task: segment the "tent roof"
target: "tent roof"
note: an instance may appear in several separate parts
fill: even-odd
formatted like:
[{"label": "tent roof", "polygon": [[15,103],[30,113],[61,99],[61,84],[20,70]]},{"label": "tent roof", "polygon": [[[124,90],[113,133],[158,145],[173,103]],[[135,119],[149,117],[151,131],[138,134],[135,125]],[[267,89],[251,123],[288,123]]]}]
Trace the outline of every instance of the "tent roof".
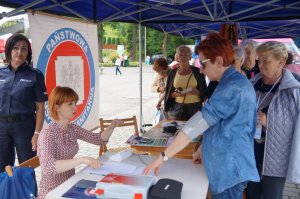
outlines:
[{"label": "tent roof", "polygon": [[140,22],[143,25],[174,34],[178,34],[187,37],[197,37],[213,30],[218,31],[221,23],[228,22],[232,23],[237,21],[239,24],[240,36],[247,36],[248,38],[259,37],[300,37],[300,27],[299,23],[300,19],[300,1],[296,0],[204,0],[110,0],[1,0],[0,5],[16,8],[16,10],[6,13],[0,13],[2,17],[15,15],[25,9],[30,9],[34,11],[43,11],[66,16],[79,17],[85,20],[95,22],[115,21],[136,23]]}]

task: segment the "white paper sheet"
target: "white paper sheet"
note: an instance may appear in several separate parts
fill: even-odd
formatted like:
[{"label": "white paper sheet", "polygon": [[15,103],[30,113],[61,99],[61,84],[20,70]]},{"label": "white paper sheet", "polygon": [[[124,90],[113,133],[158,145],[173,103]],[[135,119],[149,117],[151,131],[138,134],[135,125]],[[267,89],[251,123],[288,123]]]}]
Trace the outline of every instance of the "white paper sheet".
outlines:
[{"label": "white paper sheet", "polygon": [[109,173],[113,173],[128,174],[134,172],[134,171],[137,167],[133,165],[127,164],[120,162],[100,162],[104,164],[99,168],[95,169],[88,167],[87,168],[83,170],[83,172],[93,174],[105,175]]}]

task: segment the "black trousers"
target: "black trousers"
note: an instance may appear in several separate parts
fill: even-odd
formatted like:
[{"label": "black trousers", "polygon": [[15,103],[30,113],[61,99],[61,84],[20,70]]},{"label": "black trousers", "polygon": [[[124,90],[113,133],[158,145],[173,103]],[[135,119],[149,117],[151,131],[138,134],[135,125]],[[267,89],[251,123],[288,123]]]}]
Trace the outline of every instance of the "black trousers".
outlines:
[{"label": "black trousers", "polygon": [[31,140],[33,136],[35,128],[35,120],[34,116],[30,116],[23,121],[17,122],[6,122],[0,121],[0,172],[3,172],[6,166],[9,165],[13,166],[15,161],[15,148],[17,153],[18,158],[18,162],[21,163],[35,156],[37,152],[32,151],[32,147]]},{"label": "black trousers", "polygon": [[283,194],[286,178],[267,176],[262,176],[261,182],[249,182],[246,191],[247,199],[281,199],[283,198]]},{"label": "black trousers", "polygon": [[[261,178],[261,182],[248,182],[248,187],[247,185],[246,191],[247,199],[282,199],[283,197],[283,193],[286,179],[281,177],[264,176],[264,174]],[[256,141],[254,145],[254,150],[257,168],[260,175],[261,177],[263,163],[264,151],[265,143],[259,144]]]}]

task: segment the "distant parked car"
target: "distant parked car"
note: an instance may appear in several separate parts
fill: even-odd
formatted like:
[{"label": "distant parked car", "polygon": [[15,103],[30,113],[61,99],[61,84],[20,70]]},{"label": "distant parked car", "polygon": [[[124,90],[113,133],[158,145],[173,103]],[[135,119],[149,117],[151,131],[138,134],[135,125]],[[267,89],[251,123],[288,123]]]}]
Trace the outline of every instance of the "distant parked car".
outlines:
[{"label": "distant parked car", "polygon": [[[150,64],[154,64],[154,61],[159,58],[163,58],[165,57],[161,54],[154,54],[156,55],[152,55],[150,58]],[[173,61],[172,59],[168,57],[167,60],[169,64]]]}]

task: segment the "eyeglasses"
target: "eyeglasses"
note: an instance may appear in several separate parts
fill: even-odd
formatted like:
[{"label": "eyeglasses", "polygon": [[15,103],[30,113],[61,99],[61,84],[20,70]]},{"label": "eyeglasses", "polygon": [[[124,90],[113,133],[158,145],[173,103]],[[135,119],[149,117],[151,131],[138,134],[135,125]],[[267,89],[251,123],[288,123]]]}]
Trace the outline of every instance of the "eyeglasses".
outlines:
[{"label": "eyeglasses", "polygon": [[200,67],[201,66],[204,70],[206,65],[204,64],[212,59],[206,59],[201,61],[199,60]]}]

